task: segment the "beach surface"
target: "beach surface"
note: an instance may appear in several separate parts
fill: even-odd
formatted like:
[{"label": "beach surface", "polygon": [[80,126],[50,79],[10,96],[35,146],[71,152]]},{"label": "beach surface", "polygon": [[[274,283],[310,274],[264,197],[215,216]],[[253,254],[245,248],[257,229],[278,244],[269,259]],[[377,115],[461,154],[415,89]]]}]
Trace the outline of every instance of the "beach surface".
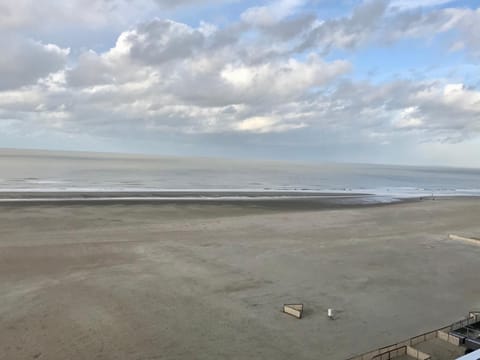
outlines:
[{"label": "beach surface", "polygon": [[[0,359],[136,359],[341,359],[437,328],[464,317],[470,309],[480,309],[480,245],[448,239],[448,233],[480,237],[480,200],[476,198],[447,198],[383,205],[355,206],[335,206],[325,203],[278,201],[150,202],[144,203],[112,202],[0,203]],[[281,313],[283,303],[304,303],[304,317],[300,320]],[[335,321],[327,317],[327,308],[336,309]]]}]

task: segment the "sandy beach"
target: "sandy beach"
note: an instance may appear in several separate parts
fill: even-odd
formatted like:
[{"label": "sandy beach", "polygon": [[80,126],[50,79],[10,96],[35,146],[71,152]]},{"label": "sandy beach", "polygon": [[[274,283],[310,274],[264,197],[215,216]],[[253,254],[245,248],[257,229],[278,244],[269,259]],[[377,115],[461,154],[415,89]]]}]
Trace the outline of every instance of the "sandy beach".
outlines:
[{"label": "sandy beach", "polygon": [[[372,348],[389,344],[462,318],[470,310],[480,308],[480,245],[450,240],[448,233],[480,236],[480,200],[473,198],[446,198],[375,206],[334,206],[330,204],[281,201],[275,203],[258,201],[239,202],[137,203],[1,203],[0,209],[0,359],[136,359],[325,359],[340,360]],[[282,313],[282,304],[293,302],[305,303],[305,317],[299,321]],[[328,320],[327,308],[336,308],[336,321]]]}]

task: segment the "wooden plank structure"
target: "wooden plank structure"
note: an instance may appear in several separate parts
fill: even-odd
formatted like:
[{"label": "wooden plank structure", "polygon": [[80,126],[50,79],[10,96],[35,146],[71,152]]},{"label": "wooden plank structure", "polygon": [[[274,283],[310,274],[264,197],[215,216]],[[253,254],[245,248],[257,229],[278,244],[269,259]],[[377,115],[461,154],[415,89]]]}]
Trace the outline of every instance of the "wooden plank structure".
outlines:
[{"label": "wooden plank structure", "polygon": [[283,308],[283,312],[290,315],[300,319],[302,318],[304,305],[302,304],[284,304]]},{"label": "wooden plank structure", "polygon": [[466,237],[453,234],[449,234],[449,239],[454,240],[468,242],[478,245],[480,245],[480,238],[470,237]]}]

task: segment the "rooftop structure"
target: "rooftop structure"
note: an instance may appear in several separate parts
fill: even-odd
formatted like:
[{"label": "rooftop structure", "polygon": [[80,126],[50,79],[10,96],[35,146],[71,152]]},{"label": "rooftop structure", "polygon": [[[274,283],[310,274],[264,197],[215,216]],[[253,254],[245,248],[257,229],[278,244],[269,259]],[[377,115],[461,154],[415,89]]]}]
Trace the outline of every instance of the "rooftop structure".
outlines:
[{"label": "rooftop structure", "polygon": [[[410,338],[410,339],[349,358],[348,360],[388,360],[392,359],[403,360],[409,360],[413,359],[422,360],[480,360],[480,311],[472,311],[468,314],[467,318],[442,328]],[[466,354],[477,354],[476,357],[462,357]]]},{"label": "rooftop structure", "polygon": [[473,352],[463,356],[457,359],[458,360],[480,360],[480,350],[477,350]]}]

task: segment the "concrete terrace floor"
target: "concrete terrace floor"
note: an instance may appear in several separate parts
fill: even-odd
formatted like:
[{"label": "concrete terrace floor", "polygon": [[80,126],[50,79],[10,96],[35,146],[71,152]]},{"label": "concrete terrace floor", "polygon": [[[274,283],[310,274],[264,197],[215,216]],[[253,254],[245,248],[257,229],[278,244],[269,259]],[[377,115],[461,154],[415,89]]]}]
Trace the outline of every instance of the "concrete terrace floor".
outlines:
[{"label": "concrete terrace floor", "polygon": [[440,339],[432,339],[426,342],[416,345],[415,348],[430,355],[431,355],[431,360],[451,360],[456,359],[461,356],[465,354],[465,348],[456,346]]}]

